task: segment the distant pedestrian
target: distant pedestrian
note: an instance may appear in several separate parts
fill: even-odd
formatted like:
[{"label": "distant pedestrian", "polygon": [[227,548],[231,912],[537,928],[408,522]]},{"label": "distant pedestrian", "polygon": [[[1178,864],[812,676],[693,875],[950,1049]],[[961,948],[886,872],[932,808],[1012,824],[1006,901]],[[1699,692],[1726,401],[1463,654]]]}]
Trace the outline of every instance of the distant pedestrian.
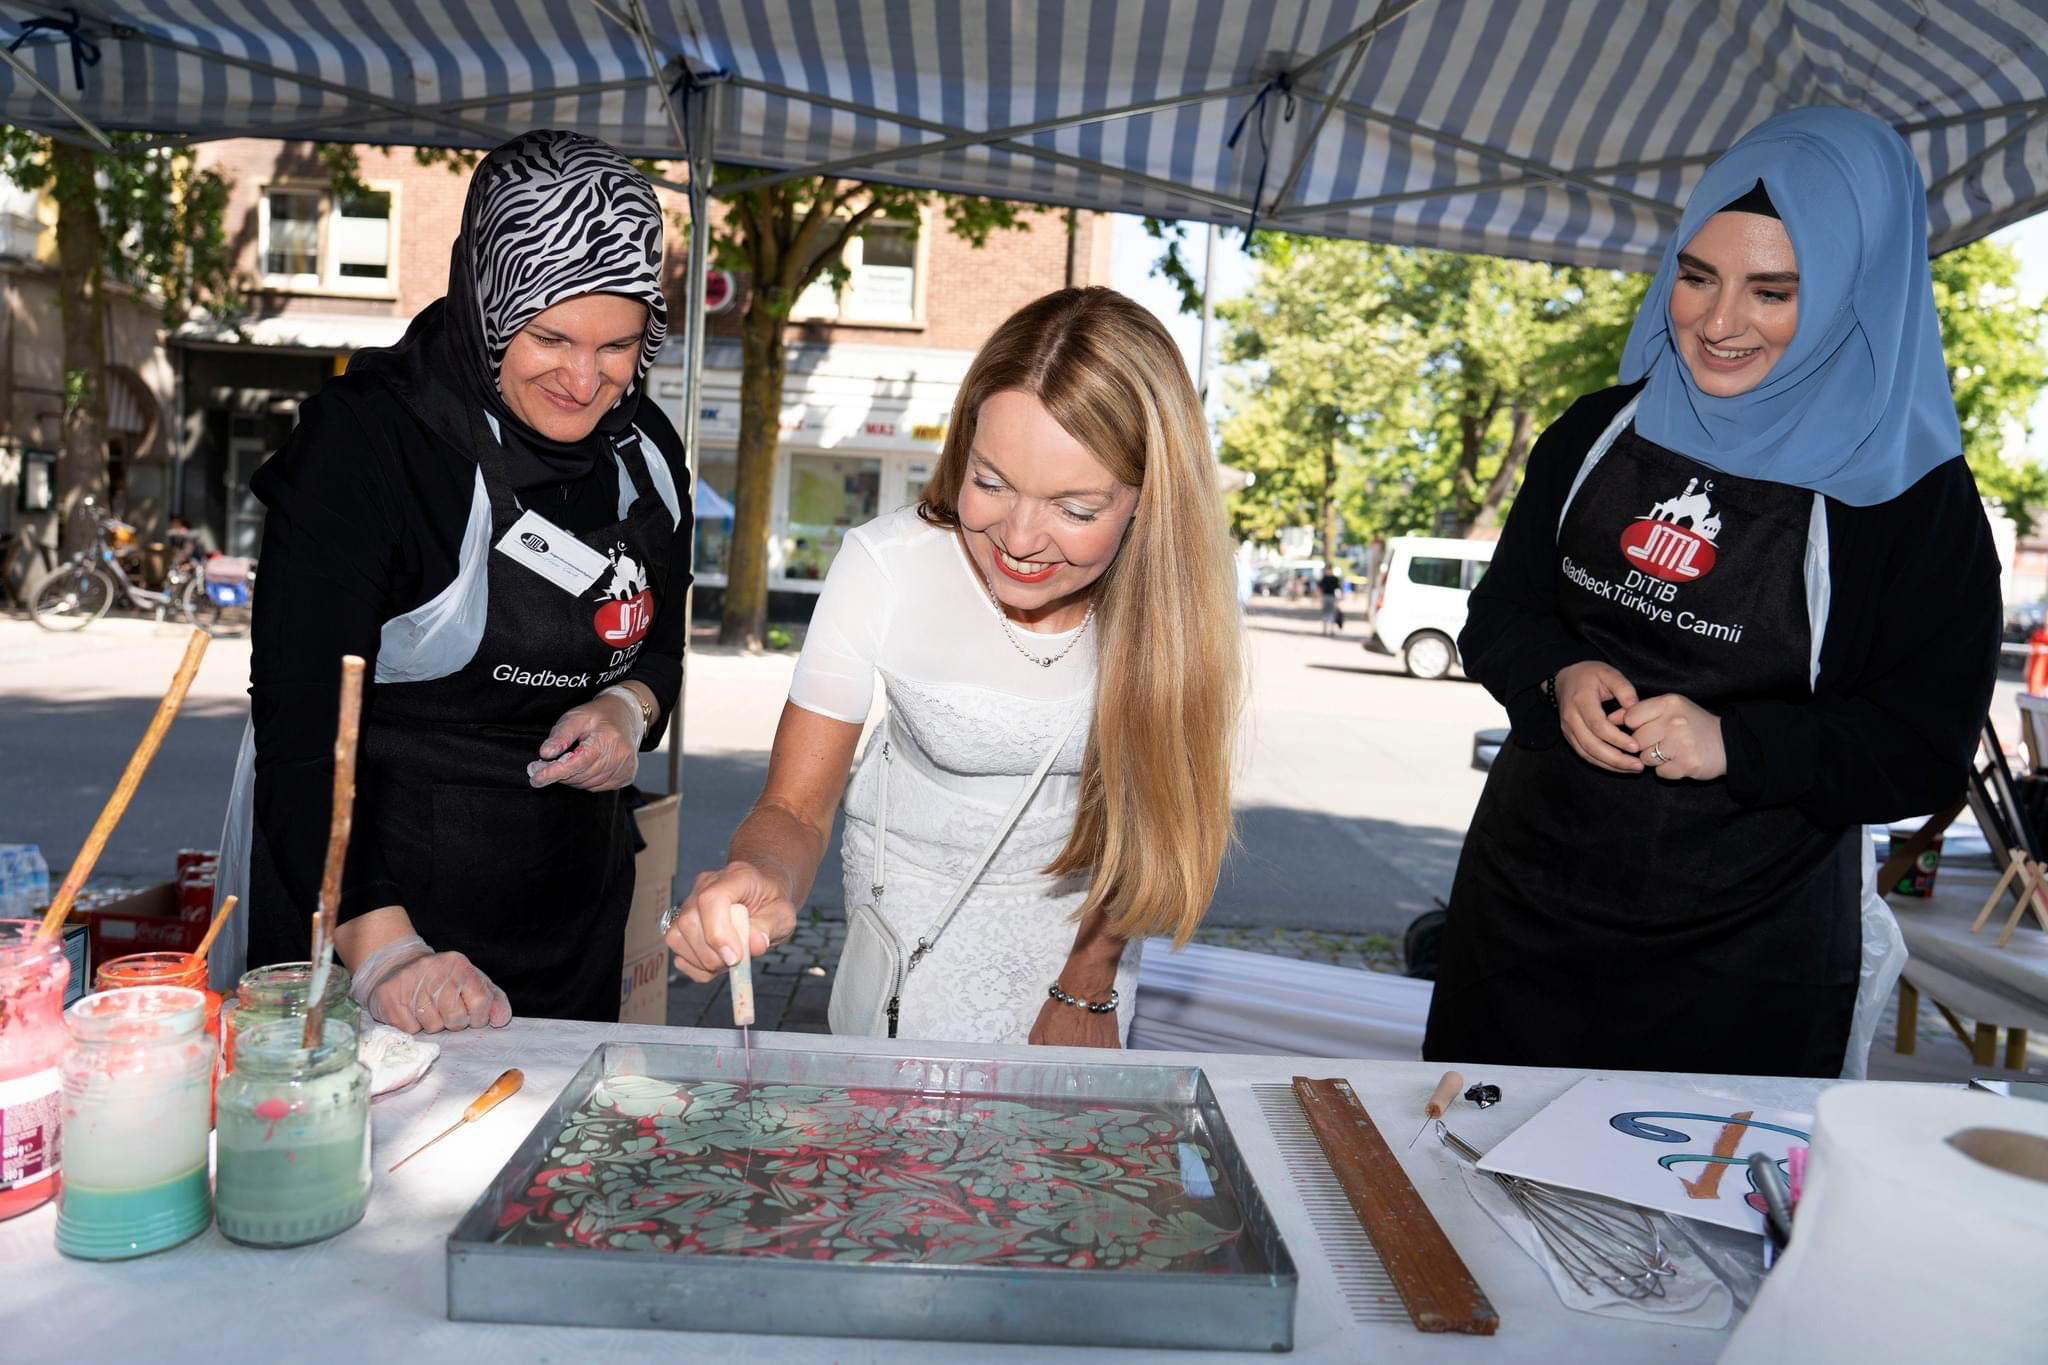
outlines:
[{"label": "distant pedestrian", "polygon": [[1332,564],[1325,562],[1323,574],[1316,584],[1321,596],[1322,635],[1329,636],[1341,631],[1343,624],[1342,613],[1338,603],[1338,597],[1343,585],[1342,579],[1337,575]]}]

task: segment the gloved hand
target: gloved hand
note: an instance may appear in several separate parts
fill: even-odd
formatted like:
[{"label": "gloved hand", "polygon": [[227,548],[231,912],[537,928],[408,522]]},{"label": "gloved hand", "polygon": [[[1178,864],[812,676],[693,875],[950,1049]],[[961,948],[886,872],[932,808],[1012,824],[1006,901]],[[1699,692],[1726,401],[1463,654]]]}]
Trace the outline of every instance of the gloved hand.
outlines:
[{"label": "gloved hand", "polygon": [[354,970],[351,995],[374,1019],[410,1033],[506,1026],[513,1017],[507,996],[461,952],[435,952],[415,933],[392,940],[368,954]]},{"label": "gloved hand", "polygon": [[622,788],[637,779],[640,747],[648,728],[638,698],[621,684],[604,690],[591,700],[563,713],[540,748],[541,760],[526,765],[530,785],[538,789],[559,782],[578,789],[601,792]]}]

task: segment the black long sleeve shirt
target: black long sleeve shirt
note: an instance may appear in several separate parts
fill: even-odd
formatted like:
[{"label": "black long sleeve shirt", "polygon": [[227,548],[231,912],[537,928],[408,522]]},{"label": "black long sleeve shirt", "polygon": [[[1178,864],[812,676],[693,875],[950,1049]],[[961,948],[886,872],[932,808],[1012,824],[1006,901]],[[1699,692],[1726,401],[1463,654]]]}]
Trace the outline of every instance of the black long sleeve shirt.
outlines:
[{"label": "black long sleeve shirt", "polygon": [[[250,691],[256,744],[254,818],[257,833],[300,913],[313,909],[325,855],[339,691],[337,659],[351,653],[363,657],[373,678],[383,624],[433,598],[455,579],[476,478],[475,459],[426,427],[373,375],[337,377],[304,404],[290,440],[255,473],[250,487],[268,508],[255,599]],[[660,707],[641,748],[658,746],[679,690],[690,565],[690,489],[682,444],[666,417],[650,401],[637,416],[649,462],[666,459],[684,514],[671,551],[667,582],[643,650],[625,679],[646,684]],[[616,521],[619,470],[607,454],[579,478],[560,483],[536,462],[512,462],[512,481],[521,501],[566,530],[582,533]],[[391,886],[368,821],[356,820],[340,910],[344,918],[386,905]],[[365,695],[365,723],[374,723],[375,685]]]},{"label": "black long sleeve shirt", "polygon": [[[1744,807],[1794,805],[1822,826],[1887,822],[1940,809],[1962,794],[1995,679],[2000,629],[1999,569],[1984,508],[1966,462],[1958,455],[1888,502],[1864,508],[1826,500],[1831,595],[1814,694],[1804,701],[1758,699],[1727,704],[1720,713],[1729,795]],[[1473,592],[1459,646],[1465,670],[1507,707],[1516,743],[1540,749],[1559,742],[1562,731],[1540,684],[1567,665],[1603,657],[1559,617],[1557,528],[1578,469],[1598,436],[1640,386],[1610,388],[1581,398],[1540,436],[1488,572]],[[1626,676],[1628,659],[1606,659]]]}]

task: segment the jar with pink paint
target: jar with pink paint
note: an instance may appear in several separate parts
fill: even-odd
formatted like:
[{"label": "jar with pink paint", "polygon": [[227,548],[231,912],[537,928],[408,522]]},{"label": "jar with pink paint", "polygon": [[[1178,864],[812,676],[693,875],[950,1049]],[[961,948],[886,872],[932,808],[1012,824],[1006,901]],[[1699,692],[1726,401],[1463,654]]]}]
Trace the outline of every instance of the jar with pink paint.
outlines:
[{"label": "jar with pink paint", "polygon": [[259,1023],[238,1035],[234,1070],[220,1082],[216,1131],[215,1212],[220,1231],[234,1242],[257,1247],[289,1247],[319,1241],[348,1229],[364,1216],[371,1188],[370,1073],[357,1057],[355,1028],[349,1022],[326,1018],[318,1045],[303,1047],[304,1019],[292,1018]]},{"label": "jar with pink paint", "polygon": [[59,935],[38,942],[39,922],[28,919],[0,919],[0,1221],[25,1212],[48,1201],[58,1188],[60,1110],[61,1106],[59,1061],[68,1042],[63,1022],[63,1001],[70,970]]}]

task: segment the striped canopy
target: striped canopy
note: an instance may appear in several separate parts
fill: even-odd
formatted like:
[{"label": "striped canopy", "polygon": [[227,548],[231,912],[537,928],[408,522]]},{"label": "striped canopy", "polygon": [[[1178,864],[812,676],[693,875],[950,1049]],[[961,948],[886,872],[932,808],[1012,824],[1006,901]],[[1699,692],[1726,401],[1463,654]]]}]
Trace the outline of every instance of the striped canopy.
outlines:
[{"label": "striped canopy", "polygon": [[0,75],[5,120],[70,137],[137,129],[180,140],[241,136],[486,146],[535,124],[583,129],[640,156],[685,161],[687,143],[723,162],[715,193],[787,175],[824,173],[1050,203],[1590,264],[1649,268],[1698,170],[1743,131],[1776,111],[1808,103],[1844,104],[1889,120],[1911,140],[1928,180],[1931,248],[1958,246],[2048,203],[2048,5],[2038,0],[1066,0],[1003,4],[929,0],[118,0],[67,7],[0,2],[0,42],[19,37]]}]

